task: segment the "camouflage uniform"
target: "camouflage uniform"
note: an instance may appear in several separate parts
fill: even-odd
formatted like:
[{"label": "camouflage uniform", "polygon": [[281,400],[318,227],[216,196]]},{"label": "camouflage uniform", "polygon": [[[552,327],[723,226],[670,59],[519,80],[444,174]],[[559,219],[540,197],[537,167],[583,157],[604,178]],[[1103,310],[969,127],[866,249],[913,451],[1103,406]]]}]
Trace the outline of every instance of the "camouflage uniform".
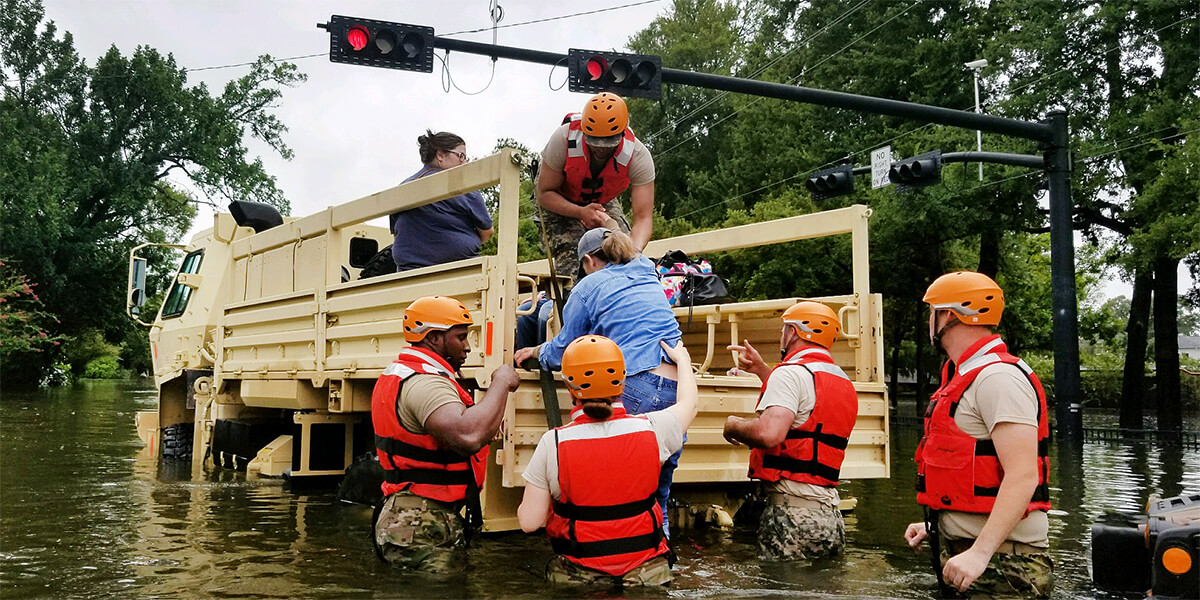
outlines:
[{"label": "camouflage uniform", "polygon": [[[555,269],[560,276],[574,279],[579,269],[579,261],[577,256],[578,242],[587,229],[579,219],[563,216],[543,208],[542,214],[550,247],[549,251],[553,254]],[[617,197],[603,205],[610,217],[616,221],[623,232],[629,233],[630,228]]]},{"label": "camouflage uniform", "polygon": [[462,517],[453,505],[426,499],[404,491],[387,496],[374,526],[374,539],[377,549],[384,560],[396,567],[408,570],[436,573],[453,573],[462,571],[466,565],[466,526]]},{"label": "camouflage uniform", "polygon": [[837,507],[811,501],[794,502],[793,505],[769,501],[764,508],[760,518],[758,535],[760,553],[765,560],[789,560],[808,559],[839,554],[845,546],[845,526],[843,517]]},{"label": "camouflage uniform", "polygon": [[[968,588],[966,592],[951,591],[949,597],[964,598],[1045,598],[1049,596],[1053,585],[1052,564],[1048,551],[1027,548],[1014,553],[996,552],[992,556],[986,569]],[[943,538],[941,545],[940,563],[943,567],[951,555],[949,548],[954,545],[957,554],[968,549],[970,540],[949,541]]]},{"label": "camouflage uniform", "polygon": [[626,586],[660,586],[670,584],[672,577],[668,561],[665,556],[651,559],[623,576],[613,576],[577,565],[560,556],[554,556],[546,566],[546,578],[550,583],[558,585],[584,585],[607,584],[617,587]]}]

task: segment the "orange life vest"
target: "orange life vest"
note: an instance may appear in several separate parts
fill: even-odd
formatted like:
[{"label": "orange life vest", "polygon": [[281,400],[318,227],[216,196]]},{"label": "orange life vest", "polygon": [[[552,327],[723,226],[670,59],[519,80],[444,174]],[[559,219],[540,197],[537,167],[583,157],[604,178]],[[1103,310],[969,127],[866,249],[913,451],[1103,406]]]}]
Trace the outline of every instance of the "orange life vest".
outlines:
[{"label": "orange life vest", "polygon": [[662,531],[663,515],[656,496],[661,465],[657,438],[647,418],[626,414],[622,404],[613,403],[613,416],[603,421],[596,421],[576,407],[570,423],[554,430],[560,497],[553,502],[553,511],[546,528],[555,552],[575,564],[614,576],[622,576],[650,559],[668,554],[666,539]]},{"label": "orange life vest", "polygon": [[[801,426],[790,429],[784,441],[778,446],[768,449],[751,449],[749,477],[767,481],[778,481],[784,478],[794,481],[824,486],[837,486],[848,440],[857,418],[858,402],[857,394],[850,379],[834,362],[825,348],[811,347],[795,351],[771,371],[782,368],[803,368],[813,376],[816,397],[813,410],[808,418]],[[759,399],[760,404],[770,379],[763,382]]]},{"label": "orange life vest", "polygon": [[1050,509],[1048,484],[1049,476],[1048,440],[1049,430],[1045,392],[1038,378],[1024,361],[1010,354],[999,335],[992,335],[977,342],[965,351],[957,367],[948,360],[943,367],[941,386],[932,396],[925,415],[924,435],[915,456],[918,467],[917,502],[930,508],[976,513],[991,513],[1003,474],[993,443],[989,440],[979,440],[964,432],[956,425],[954,417],[960,399],[985,366],[996,363],[1015,365],[1026,376],[1036,392],[1038,404],[1038,443],[1037,454],[1038,484],[1025,512]]},{"label": "orange life vest", "polygon": [[444,502],[457,502],[467,499],[470,491],[476,494],[483,484],[490,447],[486,445],[469,458],[443,447],[432,435],[412,433],[403,427],[398,418],[397,407],[401,387],[404,381],[414,375],[425,374],[445,377],[453,383],[462,402],[469,407],[475,404],[472,395],[461,387],[454,378],[454,369],[440,356],[419,346],[402,349],[397,358],[377,380],[372,397],[372,418],[375,434],[376,450],[385,475],[382,491],[385,497],[399,491],[407,490],[418,496]]},{"label": "orange life vest", "polygon": [[592,174],[590,151],[585,143],[581,126],[582,113],[571,113],[564,118],[564,123],[569,123],[567,146],[567,154],[564,167],[564,180],[558,192],[566,199],[582,206],[594,203],[603,204],[615,198],[630,186],[629,164],[633,155],[636,139],[631,129],[627,127],[620,142],[613,155],[594,178]]}]

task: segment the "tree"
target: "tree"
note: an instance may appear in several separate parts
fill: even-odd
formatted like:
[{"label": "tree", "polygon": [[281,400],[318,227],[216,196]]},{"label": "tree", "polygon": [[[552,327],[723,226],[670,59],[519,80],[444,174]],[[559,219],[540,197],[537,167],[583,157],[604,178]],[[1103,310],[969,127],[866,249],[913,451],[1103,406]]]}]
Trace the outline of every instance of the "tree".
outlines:
[{"label": "tree", "polygon": [[[70,33],[60,34],[36,0],[4,0],[0,6],[0,182],[0,201],[3,207],[0,235],[12,260],[38,285],[47,311],[61,320],[57,332],[73,337],[89,327],[100,327],[109,343],[120,343],[132,326],[123,314],[127,253],[134,243],[176,241],[189,227],[198,201],[245,199],[268,202],[287,212],[288,204],[258,159],[250,157],[244,142],[247,135],[261,140],[286,159],[292,154],[281,138],[287,128],[270,112],[286,88],[305,79],[292,65],[261,56],[247,75],[230,82],[219,96],[211,94],[205,85],[187,86],[187,71],[153,48],[138,47],[127,57],[113,46],[91,67],[77,56]],[[35,355],[5,362],[6,384],[32,380],[45,362]],[[191,182],[204,197],[196,199],[172,183],[182,178]]]},{"label": "tree", "polygon": [[1097,241],[1099,228],[1118,234],[1109,244],[1112,262],[1120,264],[1135,284],[1128,324],[1122,426],[1139,429],[1149,317],[1154,310],[1158,390],[1161,430],[1180,429],[1177,359],[1176,338],[1177,297],[1175,274],[1180,259],[1200,252],[1200,214],[1195,209],[1200,183],[1200,117],[1200,5],[1169,1],[1105,1],[1075,0],[1067,2],[1004,2],[994,5],[1001,26],[991,48],[1003,68],[999,75],[1015,83],[999,105],[1015,116],[1025,116],[1049,102],[1064,103],[1073,116],[1071,127],[1081,157],[1076,163],[1074,189],[1079,225]]}]

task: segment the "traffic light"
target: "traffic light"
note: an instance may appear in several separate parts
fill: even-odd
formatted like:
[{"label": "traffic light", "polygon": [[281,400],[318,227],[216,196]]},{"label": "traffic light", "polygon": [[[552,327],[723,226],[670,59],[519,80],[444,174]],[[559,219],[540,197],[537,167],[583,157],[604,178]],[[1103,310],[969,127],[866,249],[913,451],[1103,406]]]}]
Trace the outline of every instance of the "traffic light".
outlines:
[{"label": "traffic light", "polygon": [[568,53],[568,89],[573,92],[595,93],[605,91],[612,92],[624,97],[637,97],[657,100],[661,99],[662,76],[661,58],[657,56],[594,51],[577,49],[570,49]]},{"label": "traffic light", "polygon": [[813,173],[808,179],[805,184],[815,200],[819,200],[849,194],[854,191],[853,167],[847,164],[841,166]]},{"label": "traffic light", "polygon": [[907,159],[892,163],[888,175],[891,182],[898,185],[899,189],[911,189],[926,186],[940,181],[942,159],[940,149]]},{"label": "traffic light", "polygon": [[431,27],[380,21],[337,15],[332,15],[328,23],[316,25],[330,33],[330,61],[336,62],[431,73],[433,69],[434,31]]}]

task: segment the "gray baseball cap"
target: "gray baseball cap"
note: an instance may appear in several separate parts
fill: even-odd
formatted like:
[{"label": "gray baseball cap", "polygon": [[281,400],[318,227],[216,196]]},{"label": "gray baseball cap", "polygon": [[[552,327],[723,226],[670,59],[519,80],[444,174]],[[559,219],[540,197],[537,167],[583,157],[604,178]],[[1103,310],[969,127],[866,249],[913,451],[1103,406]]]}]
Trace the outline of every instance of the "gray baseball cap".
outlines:
[{"label": "gray baseball cap", "polygon": [[612,233],[611,229],[601,227],[588,230],[580,239],[577,248],[577,258],[582,262],[584,256],[593,253],[601,249],[604,240]]}]

